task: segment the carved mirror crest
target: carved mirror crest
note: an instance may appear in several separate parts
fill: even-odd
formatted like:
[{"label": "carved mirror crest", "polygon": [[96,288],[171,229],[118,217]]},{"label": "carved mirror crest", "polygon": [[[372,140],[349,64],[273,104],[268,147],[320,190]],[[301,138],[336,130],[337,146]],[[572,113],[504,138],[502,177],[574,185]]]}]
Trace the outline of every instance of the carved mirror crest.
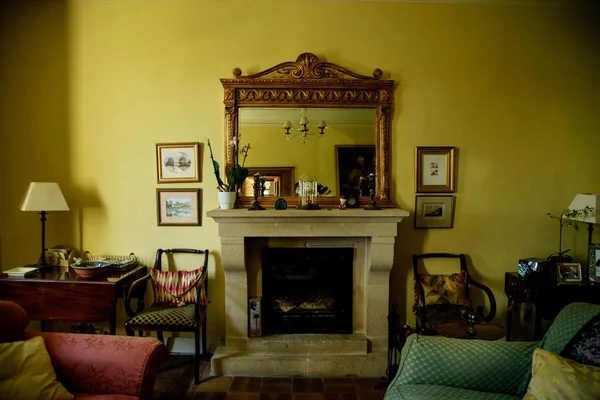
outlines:
[{"label": "carved mirror crest", "polygon": [[[375,69],[372,77],[361,75],[330,62],[321,62],[315,54],[303,53],[293,62],[284,62],[258,73],[244,76],[238,67],[233,70],[234,79],[220,79],[224,89],[225,119],[225,167],[228,172],[233,163],[232,147],[228,145],[236,137],[241,137],[241,145],[250,142],[252,147],[245,166],[249,168],[256,166],[275,168],[293,166],[296,181],[304,174],[315,175],[318,181],[328,188],[329,194],[319,197],[319,204],[326,207],[336,207],[339,203],[339,197],[347,187],[345,180],[351,163],[369,161],[366,170],[371,170],[376,176],[376,199],[381,206],[393,207],[389,197],[390,145],[390,116],[392,101],[393,80],[380,80],[383,71]],[[304,141],[291,140],[289,120],[298,121],[304,116],[312,121],[311,130],[320,129],[320,135],[315,134]],[[253,199],[251,195],[238,197],[239,207],[248,207]],[[273,207],[276,197],[267,197],[259,199],[264,206]],[[283,196],[289,205],[297,204],[297,196]],[[366,192],[362,191],[361,206],[367,205],[369,199]],[[305,154],[305,159],[293,161],[299,154]]]}]

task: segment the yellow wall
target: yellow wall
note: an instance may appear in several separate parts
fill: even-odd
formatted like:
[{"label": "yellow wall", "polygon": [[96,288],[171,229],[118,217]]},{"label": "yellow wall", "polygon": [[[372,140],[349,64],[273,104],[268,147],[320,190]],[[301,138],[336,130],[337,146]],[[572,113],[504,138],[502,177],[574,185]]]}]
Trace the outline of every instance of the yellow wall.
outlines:
[{"label": "yellow wall", "polygon": [[[392,197],[399,207],[414,210],[414,147],[421,145],[457,146],[458,154],[456,216],[454,230],[414,230],[412,218],[400,224],[396,261],[391,275],[392,299],[401,302],[402,318],[412,319],[410,254],[431,251],[464,252],[471,257],[475,277],[492,286],[504,317],[503,272],[515,270],[519,257],[545,256],[557,250],[558,227],[544,213],[561,211],[577,192],[600,192],[598,153],[600,146],[600,64],[597,43],[598,32],[585,17],[593,13],[558,8],[358,2],[258,1],[16,1],[0,16],[0,172],[2,192],[0,199],[1,269],[6,269],[34,261],[39,247],[39,220],[35,214],[18,212],[18,204],[29,180],[59,181],[72,212],[51,214],[48,221],[48,245],[66,243],[94,252],[135,253],[148,262],[158,247],[197,247],[211,249],[209,339],[213,350],[224,333],[224,283],[216,223],[203,216],[201,227],[156,227],[155,188],[202,187],[202,212],[218,207],[209,156],[204,154],[201,184],[156,185],[155,142],[212,140],[216,158],[222,160],[223,111],[220,78],[229,77],[234,66],[250,74],[308,51],[365,75],[377,67],[397,82],[392,127]],[[565,242],[580,262],[585,259],[586,232],[567,231]]]}]

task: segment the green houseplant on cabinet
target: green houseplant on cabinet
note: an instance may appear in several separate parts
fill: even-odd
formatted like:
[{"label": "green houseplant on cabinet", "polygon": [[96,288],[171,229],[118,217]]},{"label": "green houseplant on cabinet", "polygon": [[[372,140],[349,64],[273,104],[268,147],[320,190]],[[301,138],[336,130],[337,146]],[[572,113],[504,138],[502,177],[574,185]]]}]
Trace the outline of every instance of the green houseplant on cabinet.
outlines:
[{"label": "green houseplant on cabinet", "polygon": [[[234,208],[237,195],[248,175],[248,170],[244,165],[250,148],[250,143],[239,148],[240,136],[233,138],[228,145],[232,147],[233,157],[233,166],[228,172],[226,182],[221,179],[220,174],[220,165],[214,158],[211,144],[209,138],[207,141],[210,153],[210,157],[213,165],[214,172],[217,182],[218,196],[221,209],[230,209]],[[241,165],[239,161],[242,156]]]}]

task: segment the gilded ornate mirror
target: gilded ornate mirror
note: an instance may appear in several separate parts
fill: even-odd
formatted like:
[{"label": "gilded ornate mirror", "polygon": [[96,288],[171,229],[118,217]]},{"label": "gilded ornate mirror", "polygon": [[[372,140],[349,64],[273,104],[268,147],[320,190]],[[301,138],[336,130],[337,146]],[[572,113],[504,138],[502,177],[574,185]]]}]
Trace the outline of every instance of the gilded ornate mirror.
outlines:
[{"label": "gilded ornate mirror", "polygon": [[[293,62],[285,62],[255,74],[244,76],[239,68],[233,70],[234,79],[220,79],[224,89],[226,171],[232,167],[233,159],[231,140],[240,136],[242,144],[251,143],[251,148],[245,166],[268,177],[270,195],[260,199],[262,205],[272,208],[280,192],[290,206],[297,204],[293,183],[305,175],[315,176],[320,186],[319,205],[327,207],[337,207],[341,194],[346,197],[354,191],[365,196],[360,198],[361,208],[370,201],[363,187],[363,180],[356,184],[358,176],[372,172],[376,175],[375,186],[376,199],[381,206],[393,207],[389,195],[389,176],[390,164],[389,149],[391,100],[394,80],[380,80],[383,71],[375,69],[372,77],[361,75],[332,63],[319,61],[316,55],[304,52]],[[238,201],[240,207],[248,207],[254,198],[245,188]]]}]

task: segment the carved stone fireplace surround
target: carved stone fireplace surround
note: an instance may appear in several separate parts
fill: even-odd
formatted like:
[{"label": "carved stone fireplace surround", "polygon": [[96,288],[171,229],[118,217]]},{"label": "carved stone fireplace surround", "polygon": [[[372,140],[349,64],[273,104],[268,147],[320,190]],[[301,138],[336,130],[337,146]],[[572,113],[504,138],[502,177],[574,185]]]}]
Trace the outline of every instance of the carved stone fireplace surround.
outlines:
[{"label": "carved stone fireplace surround", "polygon": [[[226,329],[224,346],[218,347],[211,361],[212,375],[273,376],[361,376],[374,377],[384,375],[387,364],[387,320],[389,300],[389,275],[394,259],[394,246],[398,223],[408,215],[408,211],[392,208],[375,211],[358,209],[305,211],[301,210],[278,210],[250,211],[243,209],[210,211],[206,214],[218,223],[225,280]],[[292,334],[272,335],[256,338],[248,338],[248,297],[261,294],[260,269],[260,247],[354,247],[354,259],[353,334]]]}]

